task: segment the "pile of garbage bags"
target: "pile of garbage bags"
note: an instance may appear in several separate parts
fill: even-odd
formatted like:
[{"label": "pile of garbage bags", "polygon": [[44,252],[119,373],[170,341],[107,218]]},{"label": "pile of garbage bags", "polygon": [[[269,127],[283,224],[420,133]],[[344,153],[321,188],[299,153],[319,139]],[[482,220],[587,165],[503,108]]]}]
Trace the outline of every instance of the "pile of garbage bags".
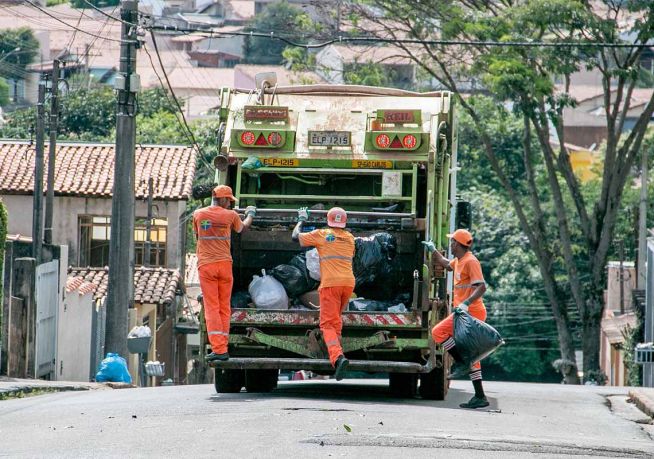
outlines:
[{"label": "pile of garbage bags", "polygon": [[[259,309],[287,309],[295,304],[310,309],[317,309],[317,289],[320,283],[320,263],[317,249],[312,249],[295,255],[288,263],[279,265],[268,271],[263,271],[261,276],[255,276],[249,285],[248,292],[235,292],[232,298],[232,308],[247,308],[250,301]],[[394,261],[397,251],[396,237],[388,233],[380,232],[367,237],[355,237],[355,256],[353,262],[353,269],[356,282],[355,292],[366,299],[361,298],[350,304],[349,310],[388,311],[403,312],[400,307],[404,308],[408,300],[399,301],[395,299],[393,290],[397,284],[397,267]]]}]

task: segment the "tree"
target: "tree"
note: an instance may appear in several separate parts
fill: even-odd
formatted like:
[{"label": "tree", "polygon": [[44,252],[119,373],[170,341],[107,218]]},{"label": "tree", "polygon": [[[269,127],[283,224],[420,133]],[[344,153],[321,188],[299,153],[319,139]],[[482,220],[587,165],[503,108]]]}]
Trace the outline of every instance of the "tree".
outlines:
[{"label": "tree", "polygon": [[0,107],[4,106],[8,104],[10,100],[9,97],[9,87],[5,79],[0,77]]},{"label": "tree", "polygon": [[0,76],[7,78],[20,80],[25,79],[28,74],[26,66],[33,62],[39,51],[39,43],[36,39],[32,30],[28,26],[15,29],[6,29],[0,30]]},{"label": "tree", "polygon": [[[654,96],[647,100],[632,130],[625,130],[626,115],[632,107],[631,94],[638,81],[638,61],[647,42],[654,37],[654,14],[648,1],[640,0],[590,2],[559,0],[448,2],[433,0],[369,0],[363,5],[352,5],[352,9],[369,21],[368,34],[387,38],[439,39],[457,41],[457,45],[442,45],[434,42],[415,45],[397,43],[398,47],[447,89],[461,95],[461,82],[473,80],[481,84],[499,102],[511,102],[524,123],[522,159],[525,169],[520,179],[522,193],[502,165],[498,150],[476,106],[465,98],[458,97],[459,106],[473,118],[487,160],[511,203],[538,265],[559,338],[561,358],[570,363],[566,382],[577,382],[574,344],[567,301],[571,298],[582,321],[583,370],[585,380],[600,380],[599,349],[600,324],[603,311],[604,269],[612,244],[624,189],[654,109]],[[565,144],[563,110],[576,104],[570,94],[571,75],[582,69],[598,72],[605,90],[603,112],[607,135],[600,192],[596,199],[588,200],[572,170]],[[576,46],[490,46],[488,42],[526,42],[571,43]],[[543,195],[536,182],[536,167],[543,168],[548,192]],[[601,43],[625,43],[621,37],[629,37],[631,46],[620,49],[605,47]],[[626,29],[618,29],[626,14],[638,20],[626,21]],[[553,83],[560,76],[565,84],[557,88]],[[560,267],[567,274],[563,280],[556,273]],[[556,136],[559,141],[558,147],[549,141]],[[532,148],[535,139],[539,148]]]},{"label": "tree", "polygon": [[92,5],[100,8],[105,7],[117,6],[120,2],[120,0],[71,0],[71,5],[73,8],[82,9],[92,8],[91,4]]},{"label": "tree", "polygon": [[[263,11],[254,17],[249,30],[266,33],[271,32],[278,35],[282,35],[290,40],[299,41],[303,34],[310,32],[314,33],[320,30],[319,24],[313,23],[308,15],[284,0],[279,2],[268,4]],[[247,37],[246,42],[246,61],[251,64],[278,65],[282,63],[282,54],[287,45],[284,42],[263,37]]]}]

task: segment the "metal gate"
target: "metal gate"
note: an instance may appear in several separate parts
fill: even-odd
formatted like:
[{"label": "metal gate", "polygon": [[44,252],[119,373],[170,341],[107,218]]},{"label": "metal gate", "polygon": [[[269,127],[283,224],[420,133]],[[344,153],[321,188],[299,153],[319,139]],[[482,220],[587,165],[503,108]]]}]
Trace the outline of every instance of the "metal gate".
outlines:
[{"label": "metal gate", "polygon": [[49,375],[53,380],[55,369],[57,330],[57,315],[59,299],[59,260],[56,260],[36,266],[36,305],[35,358],[35,377],[39,378]]}]

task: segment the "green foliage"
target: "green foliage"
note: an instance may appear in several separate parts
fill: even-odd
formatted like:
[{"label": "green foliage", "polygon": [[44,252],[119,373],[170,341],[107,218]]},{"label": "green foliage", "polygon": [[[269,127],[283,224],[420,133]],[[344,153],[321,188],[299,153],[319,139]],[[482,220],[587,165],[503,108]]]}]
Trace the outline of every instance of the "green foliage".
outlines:
[{"label": "green foliage", "polygon": [[0,66],[0,75],[6,78],[25,79],[27,74],[25,68],[33,62],[39,51],[39,43],[36,39],[32,30],[27,27],[21,27],[16,29],[4,29],[0,30],[0,59],[2,60]]},{"label": "green foliage", "polygon": [[[250,25],[251,30],[265,33],[272,32],[277,35],[281,35],[290,40],[301,41],[303,35],[309,32],[314,33],[320,30],[320,25],[313,23],[308,15],[298,8],[284,0],[279,2],[268,4],[262,12],[255,16]],[[251,64],[272,65],[279,65],[284,61],[283,53],[287,44],[281,41],[260,37],[246,37],[246,61]]]},{"label": "green foliage", "polygon": [[46,0],[46,7],[52,7],[61,4],[67,3],[69,1],[67,0]]},{"label": "green foliage", "polygon": [[7,105],[10,101],[9,96],[9,87],[5,79],[0,77],[0,107]]},{"label": "green foliage", "polygon": [[365,63],[348,64],[344,66],[343,80],[345,84],[349,84],[373,86],[388,86],[390,81],[389,75],[380,64],[372,63]]}]

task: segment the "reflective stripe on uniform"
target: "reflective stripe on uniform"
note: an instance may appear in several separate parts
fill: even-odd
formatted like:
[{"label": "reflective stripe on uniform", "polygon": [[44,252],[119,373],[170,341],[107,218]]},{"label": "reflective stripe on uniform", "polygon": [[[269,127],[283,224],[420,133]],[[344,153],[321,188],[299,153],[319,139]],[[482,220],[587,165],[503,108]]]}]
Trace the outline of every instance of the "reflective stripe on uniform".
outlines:
[{"label": "reflective stripe on uniform", "polygon": [[337,340],[332,340],[327,342],[326,341],[326,345],[329,347],[330,346],[334,346],[339,344],[339,341]]},{"label": "reflective stripe on uniform", "polygon": [[319,260],[322,261],[334,259],[341,259],[346,260],[351,262],[354,259],[351,257],[344,256],[338,255],[328,255],[330,256],[319,257]]},{"label": "reflective stripe on uniform", "polygon": [[471,288],[477,285],[481,285],[486,283],[484,282],[476,282],[478,283],[469,284],[455,285],[454,288],[457,289],[467,288]]},{"label": "reflective stripe on uniform", "polygon": [[229,240],[232,238],[229,236],[199,236],[198,239],[209,240]]},{"label": "reflective stripe on uniform", "polygon": [[218,335],[229,336],[229,333],[220,331],[211,331],[207,333],[209,334],[207,335]]}]

